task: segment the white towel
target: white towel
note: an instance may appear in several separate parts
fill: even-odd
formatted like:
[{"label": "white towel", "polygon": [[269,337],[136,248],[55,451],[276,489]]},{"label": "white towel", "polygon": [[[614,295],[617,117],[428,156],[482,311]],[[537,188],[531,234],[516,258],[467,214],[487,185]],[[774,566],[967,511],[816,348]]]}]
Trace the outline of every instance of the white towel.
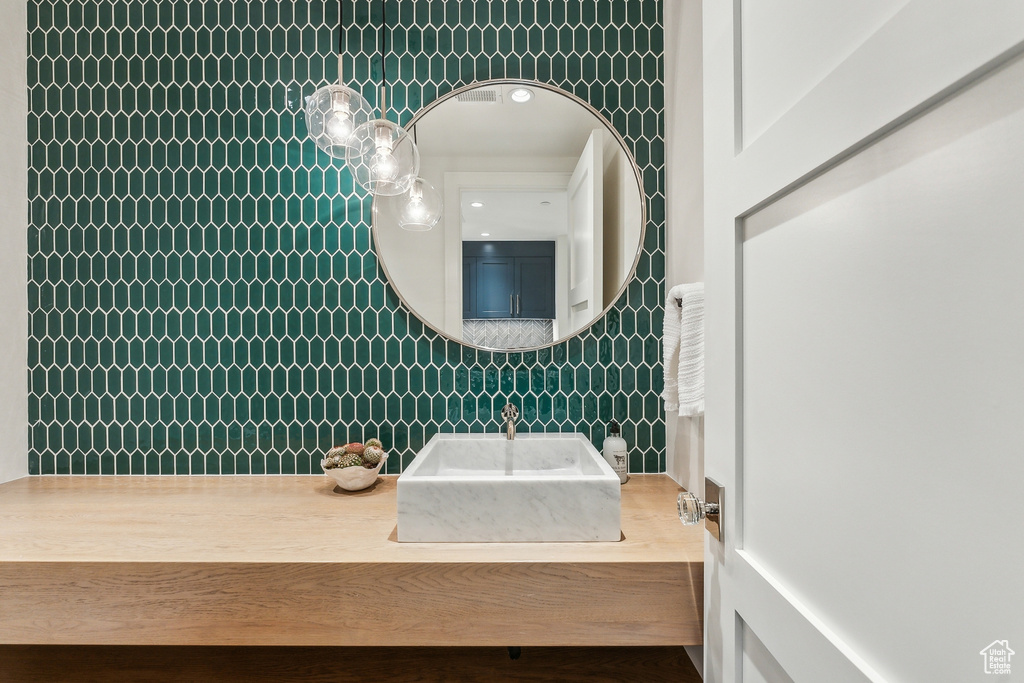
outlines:
[{"label": "white towel", "polygon": [[669,290],[666,301],[664,324],[664,398],[666,412],[677,411],[679,416],[693,416],[703,414],[704,410],[704,286],[702,282],[675,286]]}]

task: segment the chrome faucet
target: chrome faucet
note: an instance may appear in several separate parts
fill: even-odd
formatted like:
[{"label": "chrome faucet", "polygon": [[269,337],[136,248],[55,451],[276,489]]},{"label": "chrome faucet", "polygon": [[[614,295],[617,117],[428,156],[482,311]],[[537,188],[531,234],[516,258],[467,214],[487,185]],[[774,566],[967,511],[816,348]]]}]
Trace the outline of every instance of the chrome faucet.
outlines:
[{"label": "chrome faucet", "polygon": [[517,407],[512,404],[507,404],[501,411],[501,418],[504,420],[506,428],[507,440],[514,440],[516,433],[515,422],[519,416],[519,411]]}]

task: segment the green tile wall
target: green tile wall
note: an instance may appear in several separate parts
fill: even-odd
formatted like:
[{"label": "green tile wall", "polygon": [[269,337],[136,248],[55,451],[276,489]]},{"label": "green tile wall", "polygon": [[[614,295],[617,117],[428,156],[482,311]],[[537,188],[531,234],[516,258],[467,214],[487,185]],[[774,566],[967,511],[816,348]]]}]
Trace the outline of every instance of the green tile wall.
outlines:
[{"label": "green tile wall", "polygon": [[[578,338],[538,352],[499,354],[479,352],[439,338],[405,310],[383,279],[370,242],[369,200],[354,188],[342,165],[318,152],[305,134],[301,98],[337,76],[338,3],[264,0],[28,2],[29,172],[30,473],[38,474],[203,474],[316,472],[321,452],[331,444],[378,435],[394,448],[387,471],[396,474],[437,431],[498,431],[496,408],[509,400],[522,406],[521,431],[584,431],[600,445],[607,419],[617,418],[632,449],[631,472],[665,471],[659,344],[664,283],[663,84],[661,2],[652,1],[387,0],[394,45],[384,64],[393,89],[394,116],[406,123],[421,105],[474,80],[502,77],[539,79],[575,93],[604,113],[629,142],[642,171],[651,214],[637,278],[611,313]],[[344,0],[345,79],[375,103],[381,63],[375,55],[380,2]]]}]

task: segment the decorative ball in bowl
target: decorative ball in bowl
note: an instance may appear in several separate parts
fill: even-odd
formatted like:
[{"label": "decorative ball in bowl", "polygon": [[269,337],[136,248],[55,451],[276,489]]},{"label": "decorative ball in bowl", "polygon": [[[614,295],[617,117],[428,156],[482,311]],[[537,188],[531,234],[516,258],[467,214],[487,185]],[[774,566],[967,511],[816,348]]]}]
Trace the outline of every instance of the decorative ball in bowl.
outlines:
[{"label": "decorative ball in bowl", "polygon": [[388,456],[378,439],[368,439],[366,444],[352,443],[332,448],[321,462],[322,467],[327,475],[333,479],[341,489],[352,491],[358,491],[368,487],[374,483]]}]

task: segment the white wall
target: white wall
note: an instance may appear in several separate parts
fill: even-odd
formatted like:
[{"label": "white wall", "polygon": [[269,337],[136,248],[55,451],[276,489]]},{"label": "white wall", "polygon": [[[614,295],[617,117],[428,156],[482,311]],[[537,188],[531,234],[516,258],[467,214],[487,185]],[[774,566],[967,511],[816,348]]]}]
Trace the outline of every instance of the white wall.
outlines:
[{"label": "white wall", "polygon": [[[699,0],[664,3],[666,120],[665,131],[666,157],[666,291],[675,284],[702,281],[704,277],[702,55],[701,4]],[[667,472],[676,481],[689,490],[703,494],[703,418],[680,418],[674,415],[666,415]]]},{"label": "white wall", "polygon": [[[679,0],[664,3],[666,116],[665,121],[666,165],[666,291],[674,284],[704,280],[704,253],[702,53],[702,13],[700,0]],[[703,418],[682,418],[669,413],[666,417],[667,473],[682,486],[703,496]],[[703,647],[688,647],[687,652],[703,676]]]},{"label": "white wall", "polygon": [[0,481],[10,481],[28,474],[27,352],[27,166],[26,3],[4,2],[5,20],[0,28],[0,97],[4,101],[0,113],[0,202],[0,342],[0,384],[6,388],[0,395]]},{"label": "white wall", "polygon": [[[445,255],[444,220],[428,232],[412,232],[401,229],[398,224],[382,219],[377,226],[376,234],[378,242],[375,246],[395,287],[411,307],[422,317],[439,327],[443,325],[445,312]],[[423,160],[420,176],[429,182],[444,196],[443,179],[443,169],[439,171]]]},{"label": "white wall", "polygon": [[616,296],[630,273],[638,251],[641,228],[641,207],[634,171],[630,160],[614,136],[603,129],[603,204],[603,309],[614,302]]},{"label": "white wall", "polygon": [[555,277],[555,300],[556,316],[553,329],[553,339],[558,339],[566,335],[570,324],[569,287],[569,244],[567,235],[563,235],[556,238]]},{"label": "white wall", "polygon": [[622,155],[612,135],[602,131],[604,139],[602,144],[603,172],[603,203],[602,226],[603,247],[602,310],[611,303],[621,284],[622,241],[623,223],[621,219],[621,195],[620,190],[621,182],[620,165],[617,158]]}]

